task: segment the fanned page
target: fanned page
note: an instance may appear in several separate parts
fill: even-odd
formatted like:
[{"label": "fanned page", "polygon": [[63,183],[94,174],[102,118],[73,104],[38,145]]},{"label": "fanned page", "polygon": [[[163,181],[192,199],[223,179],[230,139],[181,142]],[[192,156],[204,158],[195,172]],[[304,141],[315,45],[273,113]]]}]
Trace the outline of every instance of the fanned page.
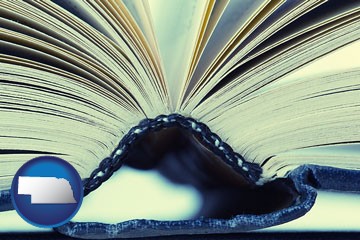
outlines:
[{"label": "fanned page", "polygon": [[[9,189],[15,172],[25,162],[37,156],[46,155],[58,156],[67,160],[77,169],[83,179],[87,179],[105,157],[109,157],[115,161],[126,156],[124,148],[130,145],[128,160],[133,153],[138,162],[124,162],[135,167],[152,168],[144,159],[162,157],[168,154],[163,148],[171,149],[173,155],[182,155],[175,151],[185,140],[193,144],[206,163],[218,169],[217,176],[231,175],[231,179],[238,184],[260,185],[286,177],[298,166],[311,164],[356,170],[360,169],[359,153],[360,135],[360,58],[360,8],[360,1],[317,0],[313,1],[208,0],[198,1],[185,0],[93,1],[56,1],[0,1],[0,190]],[[123,141],[143,135],[141,147],[137,149],[137,143]],[[351,51],[342,56],[335,55],[344,46],[351,46]],[[349,61],[344,68],[323,68],[330,62],[339,67],[345,60]],[[176,126],[187,133],[180,133],[170,127]]]},{"label": "fanned page", "polygon": [[[186,78],[200,37],[203,33],[204,29],[204,21],[212,8],[214,4],[214,1],[188,1],[176,0],[172,1],[162,0],[156,0],[154,1],[149,1],[150,10],[154,25],[154,29],[159,46],[161,56],[164,68],[164,73],[167,79],[169,95],[173,106],[176,106],[179,99],[180,89],[184,89],[184,81]],[[168,11],[163,11],[164,7]]]}]

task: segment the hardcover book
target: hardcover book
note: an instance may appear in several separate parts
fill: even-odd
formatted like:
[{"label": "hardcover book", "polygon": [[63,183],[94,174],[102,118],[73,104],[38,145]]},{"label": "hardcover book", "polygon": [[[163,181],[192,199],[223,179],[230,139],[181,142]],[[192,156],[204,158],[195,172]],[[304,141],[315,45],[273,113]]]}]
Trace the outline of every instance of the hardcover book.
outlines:
[{"label": "hardcover book", "polygon": [[[171,0],[47,1],[25,0],[10,1],[4,0],[0,4],[0,211],[13,210],[9,191],[14,174],[27,160],[44,155],[61,157],[73,165],[83,178],[84,194],[96,194],[95,190],[123,165],[142,170],[154,169],[173,182],[180,184],[190,184],[200,192],[204,200],[201,210],[194,219],[177,221],[164,221],[136,219],[116,224],[93,222],[70,222],[55,229],[69,236],[87,238],[131,237],[185,234],[232,233],[263,228],[283,223],[304,215],[314,204],[317,189],[360,192],[360,67],[359,63],[360,13],[360,1],[317,0],[311,1],[291,0]],[[292,74],[317,63],[327,56],[335,54],[336,50],[353,44],[352,65],[344,69],[336,68],[314,69],[303,75]]]}]

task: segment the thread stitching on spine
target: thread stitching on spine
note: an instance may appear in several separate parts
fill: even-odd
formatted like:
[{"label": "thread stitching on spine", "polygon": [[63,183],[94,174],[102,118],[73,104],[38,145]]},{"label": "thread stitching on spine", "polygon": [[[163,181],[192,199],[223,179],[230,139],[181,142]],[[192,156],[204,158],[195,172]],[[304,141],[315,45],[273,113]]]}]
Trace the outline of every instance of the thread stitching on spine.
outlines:
[{"label": "thread stitching on spine", "polygon": [[158,131],[165,128],[177,126],[187,130],[191,132],[200,139],[203,144],[226,163],[232,167],[236,171],[241,174],[251,183],[261,185],[262,181],[260,177],[262,170],[258,164],[247,162],[243,156],[233,150],[227,143],[223,142],[219,136],[211,131],[206,125],[192,118],[183,116],[179,114],[171,114],[169,115],[160,115],[153,119],[144,119],[136,126],[130,129],[129,131],[122,139],[110,156],[102,160],[99,165],[84,182],[84,195],[86,195],[98,188],[101,184],[110,178],[112,174],[120,168],[123,164],[131,145],[143,135],[151,131]]}]

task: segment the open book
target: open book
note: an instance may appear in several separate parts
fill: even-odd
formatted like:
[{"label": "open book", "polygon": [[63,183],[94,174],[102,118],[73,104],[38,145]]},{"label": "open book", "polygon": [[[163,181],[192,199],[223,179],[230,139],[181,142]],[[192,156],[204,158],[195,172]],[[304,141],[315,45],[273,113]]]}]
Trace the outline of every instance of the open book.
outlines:
[{"label": "open book", "polygon": [[[311,1],[260,0],[186,1],[179,0],[67,1],[55,0],[51,1],[0,1],[0,187],[2,199],[9,199],[7,193],[16,170],[28,160],[41,155],[59,156],[72,164],[84,180],[84,190],[86,194],[96,189],[124,164],[140,169],[156,169],[174,182],[193,185],[203,193],[210,189],[217,193],[212,203],[205,206],[199,217],[202,224],[196,227],[196,220],[181,221],[183,227],[165,230],[163,225],[150,222],[131,222],[136,226],[151,229],[148,235],[181,233],[232,232],[260,228],[291,220],[305,213],[311,207],[316,193],[308,186],[353,191],[359,191],[360,187],[352,182],[360,179],[360,91],[360,65],[344,70],[331,68],[294,77],[288,75],[310,63],[315,63],[345,45],[353,44],[356,51],[349,62],[359,62],[360,14],[360,1],[315,0]],[[240,203],[236,207],[219,211],[231,197]],[[77,236],[86,233],[73,231],[73,225],[65,225],[60,231]],[[118,233],[133,234],[139,234],[119,223]],[[250,216],[254,221],[250,224],[241,220]],[[106,229],[106,225],[98,225],[97,230]],[[276,220],[279,212],[283,213],[281,220]],[[344,183],[337,185],[338,177]]]}]

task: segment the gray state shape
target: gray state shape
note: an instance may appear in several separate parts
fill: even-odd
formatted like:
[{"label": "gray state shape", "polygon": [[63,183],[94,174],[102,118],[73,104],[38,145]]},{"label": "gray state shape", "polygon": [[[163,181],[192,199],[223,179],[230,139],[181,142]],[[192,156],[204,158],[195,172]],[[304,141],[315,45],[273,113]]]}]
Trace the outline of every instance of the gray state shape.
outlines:
[{"label": "gray state shape", "polygon": [[49,177],[22,176],[21,176],[19,176],[18,181],[18,194],[23,195],[31,195],[31,204],[68,204],[77,203],[73,195],[73,191],[69,182],[69,181],[63,178]]}]

